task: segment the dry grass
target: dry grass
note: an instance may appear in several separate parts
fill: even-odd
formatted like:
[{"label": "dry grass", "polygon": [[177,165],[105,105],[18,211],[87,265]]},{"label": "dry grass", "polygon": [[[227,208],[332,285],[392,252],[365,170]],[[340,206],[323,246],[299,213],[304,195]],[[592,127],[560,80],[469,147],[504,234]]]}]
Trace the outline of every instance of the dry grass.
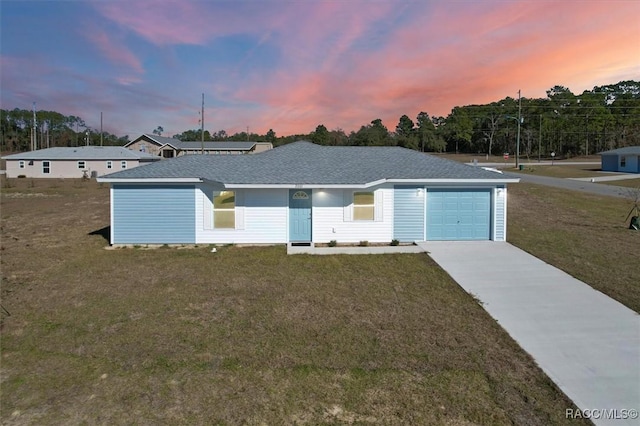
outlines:
[{"label": "dry grass", "polygon": [[2,424],[561,424],[571,404],[484,310],[425,255],[341,256],[286,256],[283,247],[257,248],[223,247],[214,255],[207,246],[186,250],[170,248],[104,250],[109,208],[108,189],[92,182],[18,181],[2,190],[2,305],[11,315],[2,317]]},{"label": "dry grass", "polygon": [[637,178],[621,180],[613,181],[599,182],[597,183],[610,185],[615,186],[619,186],[623,187],[630,188],[630,194],[636,191],[640,192],[640,175]]},{"label": "dry grass", "polygon": [[640,288],[637,281],[640,276],[640,264],[638,260],[638,249],[640,245],[640,232],[629,230],[625,219],[634,203],[629,200],[599,196],[525,183],[509,186],[508,235],[509,241],[551,264],[560,268],[636,311],[640,313]]}]

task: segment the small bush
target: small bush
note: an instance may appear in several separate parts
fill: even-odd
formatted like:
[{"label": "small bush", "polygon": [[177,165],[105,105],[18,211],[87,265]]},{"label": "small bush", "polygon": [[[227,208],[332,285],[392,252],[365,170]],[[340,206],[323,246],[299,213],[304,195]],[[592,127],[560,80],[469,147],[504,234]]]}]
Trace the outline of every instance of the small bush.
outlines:
[{"label": "small bush", "polygon": [[400,240],[394,239],[393,239],[390,244],[392,246],[398,246],[400,242],[398,241]]},{"label": "small bush", "polygon": [[337,241],[335,240],[331,240],[328,244],[329,247],[336,247],[337,245]]},{"label": "small bush", "polygon": [[362,241],[360,241],[359,246],[364,247],[368,246],[369,245],[368,241],[364,240]]},{"label": "small bush", "polygon": [[26,178],[26,175],[18,175],[17,178],[22,179]]}]

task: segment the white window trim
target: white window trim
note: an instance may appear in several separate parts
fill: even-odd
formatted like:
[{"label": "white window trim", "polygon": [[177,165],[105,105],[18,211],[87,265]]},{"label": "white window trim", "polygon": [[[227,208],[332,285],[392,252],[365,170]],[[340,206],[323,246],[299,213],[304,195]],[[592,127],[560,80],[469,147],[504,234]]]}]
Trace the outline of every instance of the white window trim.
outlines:
[{"label": "white window trim", "polygon": [[[49,160],[43,160],[42,165],[42,173],[45,174],[50,174],[51,172],[51,161]],[[45,171],[45,162],[47,165],[48,171]]]},{"label": "white window trim", "polygon": [[127,169],[127,161],[123,161],[125,160],[121,161],[121,169]]},{"label": "white window trim", "polygon": [[19,167],[20,169],[24,169],[25,168],[25,164],[26,164],[24,160],[20,160],[19,163]]},{"label": "white window trim", "polygon": [[111,160],[107,161],[106,162],[106,167],[107,169],[111,169],[113,168],[113,164]]},{"label": "white window trim", "polygon": [[86,165],[86,161],[81,160],[77,162],[77,168],[83,170],[87,168]]},{"label": "white window trim", "polygon": [[235,190],[235,208],[233,209],[235,212],[235,228],[215,228],[214,223],[214,216],[215,212],[214,207],[214,198],[222,191],[214,191],[210,193],[212,195],[207,195],[207,193],[203,192],[203,229],[211,231],[216,230],[219,232],[238,230],[243,230],[245,226],[244,213],[244,191],[239,190]]},{"label": "white window trim", "polygon": [[[344,190],[343,195],[344,206],[343,209],[343,222],[353,222],[364,223],[379,222],[383,221],[383,190],[379,189],[371,191],[360,189],[354,190]],[[374,196],[374,202],[373,206],[374,210],[374,219],[360,220],[354,219],[354,210],[355,206],[354,199],[354,194],[357,192],[373,192]]]}]

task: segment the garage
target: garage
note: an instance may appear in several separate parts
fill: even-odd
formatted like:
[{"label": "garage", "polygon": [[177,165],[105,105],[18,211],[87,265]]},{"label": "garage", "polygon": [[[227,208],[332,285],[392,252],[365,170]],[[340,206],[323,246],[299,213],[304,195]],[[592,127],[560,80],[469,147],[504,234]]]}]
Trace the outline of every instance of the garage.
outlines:
[{"label": "garage", "polygon": [[491,189],[433,189],[429,188],[427,192],[427,211],[426,215],[427,231],[426,240],[489,240],[491,229]]}]

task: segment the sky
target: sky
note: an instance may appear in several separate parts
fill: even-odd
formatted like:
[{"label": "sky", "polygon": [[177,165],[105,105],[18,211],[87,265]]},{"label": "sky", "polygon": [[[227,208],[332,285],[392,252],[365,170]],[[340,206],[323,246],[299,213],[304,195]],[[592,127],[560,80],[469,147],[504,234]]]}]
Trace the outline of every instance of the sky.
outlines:
[{"label": "sky", "polygon": [[488,103],[509,97],[544,98],[549,88],[559,84],[578,94],[595,86],[640,79],[640,5],[639,0],[539,0],[436,0],[94,0],[1,0],[0,5],[0,104],[2,109],[39,109],[79,116],[93,129],[100,129],[101,113],[104,131],[133,139],[162,125],[166,137],[200,127],[200,110],[204,93],[204,127],[211,131],[266,133],[271,128],[279,136],[312,132],[319,124],[348,133],[379,118],[392,131],[404,113],[414,120],[421,110],[432,116],[447,116],[455,106]]}]

